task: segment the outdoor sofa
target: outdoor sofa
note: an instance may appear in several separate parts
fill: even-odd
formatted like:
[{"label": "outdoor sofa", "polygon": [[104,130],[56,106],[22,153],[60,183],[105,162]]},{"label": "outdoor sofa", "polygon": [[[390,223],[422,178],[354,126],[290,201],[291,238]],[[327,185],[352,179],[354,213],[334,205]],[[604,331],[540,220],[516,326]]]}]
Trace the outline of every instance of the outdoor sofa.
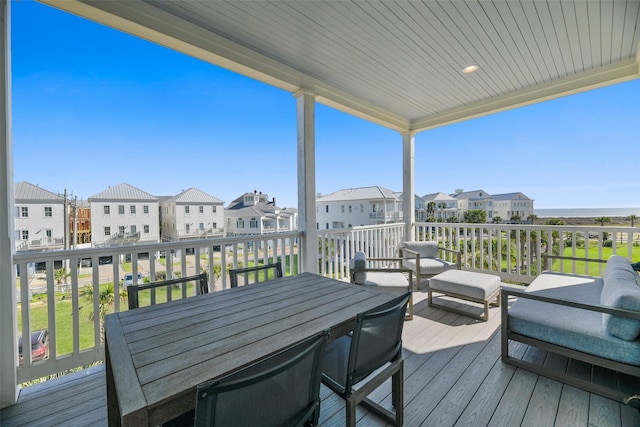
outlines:
[{"label": "outdoor sofa", "polygon": [[[612,399],[637,406],[640,390],[640,278],[627,258],[614,255],[606,261],[592,259],[588,262],[606,262],[606,266],[602,277],[549,272],[543,272],[524,290],[502,287],[502,361]],[[520,342],[560,356],[579,361],[578,366],[589,367],[590,372],[584,375],[570,375],[567,363],[558,364],[529,361],[509,355],[509,340]],[[508,297],[517,297],[510,307]],[[579,258],[553,257],[575,261]]]}]

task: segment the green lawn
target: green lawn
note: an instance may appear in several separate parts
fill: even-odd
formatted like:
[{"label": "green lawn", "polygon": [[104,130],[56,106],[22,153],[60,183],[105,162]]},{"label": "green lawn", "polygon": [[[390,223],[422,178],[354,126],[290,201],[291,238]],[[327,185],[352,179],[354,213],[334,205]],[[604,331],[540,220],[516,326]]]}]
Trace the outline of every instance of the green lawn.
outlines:
[{"label": "green lawn", "polygon": [[[593,246],[588,249],[581,247],[575,248],[565,248],[562,256],[581,258],[602,259],[607,260],[613,253],[612,248],[606,247],[602,247],[602,254],[600,255],[597,246]],[[579,274],[585,274],[595,276],[599,276],[601,275],[605,265],[601,263],[588,263],[588,270],[586,267],[586,263],[581,261],[575,261],[576,271]],[[552,268],[553,271],[560,271],[560,262],[563,262],[563,271],[573,271],[573,261],[567,260],[554,260]],[[640,260],[640,246],[632,246],[632,262],[636,262]],[[618,251],[618,255],[627,256],[626,250],[624,253]]]}]

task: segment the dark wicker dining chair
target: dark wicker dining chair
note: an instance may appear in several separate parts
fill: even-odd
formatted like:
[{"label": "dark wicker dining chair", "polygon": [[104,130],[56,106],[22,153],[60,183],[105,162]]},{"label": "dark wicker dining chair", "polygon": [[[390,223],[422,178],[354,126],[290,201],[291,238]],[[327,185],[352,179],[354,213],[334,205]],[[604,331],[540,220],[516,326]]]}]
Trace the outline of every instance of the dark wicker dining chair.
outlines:
[{"label": "dark wicker dining chair", "polygon": [[[346,426],[352,427],[356,426],[356,407],[360,404],[396,426],[403,426],[403,392],[404,382],[403,377],[402,336],[405,314],[412,293],[408,292],[391,301],[371,310],[357,315],[355,327],[352,333],[339,338],[327,345],[323,366],[323,377],[322,382],[334,392],[346,401]],[[367,396],[391,377],[392,379],[392,402],[395,409],[395,413],[370,400]],[[385,367],[371,377],[367,378],[378,369]],[[357,391],[353,388],[357,385]]]},{"label": "dark wicker dining chair", "polygon": [[[192,276],[187,276],[179,278],[162,281],[158,281],[145,284],[134,284],[127,287],[128,305],[129,309],[134,309],[139,307],[139,292],[149,289],[154,289],[163,287],[167,287],[167,291],[169,294],[171,286],[181,284],[185,287],[188,282],[196,281],[197,283],[196,290],[197,288],[197,294],[204,294],[208,293],[207,274],[202,272],[201,274]],[[154,294],[151,299],[151,305],[155,304]]]},{"label": "dark wicker dining chair", "polygon": [[[233,289],[238,286],[238,277],[242,275],[243,281],[243,285],[260,282],[275,278],[279,278],[283,276],[283,271],[281,262],[279,261],[274,263],[257,265],[250,267],[233,269],[229,270],[230,281],[230,285]],[[268,273],[272,270],[272,276]]]},{"label": "dark wicker dining chair", "polygon": [[275,354],[228,376],[198,385],[195,413],[195,426],[259,426],[263,427],[300,426],[318,426],[320,403],[320,391],[322,362],[326,342],[329,334],[328,330],[281,350]]}]

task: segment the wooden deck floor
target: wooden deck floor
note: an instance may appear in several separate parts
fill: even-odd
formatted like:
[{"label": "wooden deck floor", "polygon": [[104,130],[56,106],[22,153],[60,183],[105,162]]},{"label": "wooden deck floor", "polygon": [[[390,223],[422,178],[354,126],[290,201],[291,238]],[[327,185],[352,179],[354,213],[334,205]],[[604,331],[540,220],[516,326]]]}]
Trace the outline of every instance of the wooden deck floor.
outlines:
[{"label": "wooden deck floor", "polygon": [[[426,306],[426,294],[416,293],[415,300],[416,313],[413,320],[405,323],[404,332],[405,382],[405,425],[409,427],[418,426],[627,426],[640,426],[640,414],[638,410],[502,363],[500,359],[500,317],[498,308],[492,308],[489,322],[485,322]],[[79,375],[75,374],[24,389],[17,405],[0,411],[0,426],[28,425],[106,426],[106,406],[103,368],[97,367]],[[323,387],[320,423],[323,427],[344,426],[344,402]],[[528,359],[544,358],[545,354],[523,345],[512,343],[512,352]],[[387,426],[379,418],[362,410],[359,414],[358,426]],[[390,385],[386,384],[374,393],[374,398],[390,406]]]}]

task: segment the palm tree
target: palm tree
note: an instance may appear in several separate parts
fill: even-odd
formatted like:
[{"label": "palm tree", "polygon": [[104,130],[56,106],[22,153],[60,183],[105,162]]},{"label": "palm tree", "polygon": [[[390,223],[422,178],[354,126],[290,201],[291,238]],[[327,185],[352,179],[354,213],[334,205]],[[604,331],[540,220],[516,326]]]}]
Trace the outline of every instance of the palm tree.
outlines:
[{"label": "palm tree", "polygon": [[428,217],[433,217],[435,213],[436,203],[435,201],[431,201],[427,203],[426,208],[426,212]]},{"label": "palm tree", "polygon": [[500,216],[496,216],[492,219],[492,223],[497,224],[503,223],[502,222],[502,218]]},{"label": "palm tree", "polygon": [[67,278],[71,277],[70,276],[70,272],[64,267],[62,268],[54,271],[54,278],[56,282],[57,285],[64,283],[66,283]]},{"label": "palm tree", "polygon": [[517,224],[521,223],[522,219],[520,215],[518,214],[513,214],[510,219],[510,222],[513,224]]},{"label": "palm tree", "polygon": [[595,218],[595,221],[599,223],[600,223],[601,226],[604,226],[605,223],[609,223],[611,222],[611,218],[606,216],[601,216],[603,217],[599,217]]},{"label": "palm tree", "polygon": [[635,221],[638,218],[637,215],[633,214],[627,218],[631,223],[631,227],[634,227]]},{"label": "palm tree", "polygon": [[[99,309],[101,342],[104,344],[105,331],[104,328],[104,321],[105,315],[113,310],[116,297],[113,283],[106,283],[108,284],[99,285],[99,296],[98,294]],[[83,287],[80,294],[89,304],[92,308],[94,299],[94,289],[93,285],[88,285]],[[95,313],[93,310],[88,313],[87,317],[89,322],[93,322],[95,319]],[[124,300],[126,297],[126,291],[122,290],[119,295],[120,300]]]},{"label": "palm tree", "polygon": [[534,214],[531,214],[527,216],[527,220],[532,224],[535,224],[535,222],[538,218],[538,216]]}]

